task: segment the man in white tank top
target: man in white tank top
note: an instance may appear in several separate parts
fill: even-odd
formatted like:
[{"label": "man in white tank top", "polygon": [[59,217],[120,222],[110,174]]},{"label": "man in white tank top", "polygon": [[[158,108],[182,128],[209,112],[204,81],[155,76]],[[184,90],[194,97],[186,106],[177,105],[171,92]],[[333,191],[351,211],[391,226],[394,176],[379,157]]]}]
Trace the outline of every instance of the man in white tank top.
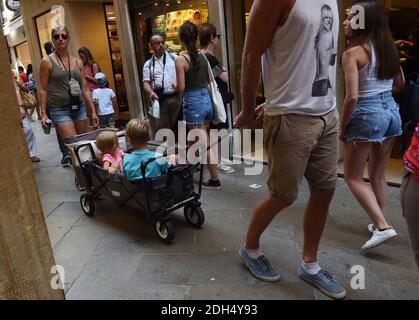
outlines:
[{"label": "man in white tank top", "polygon": [[[280,275],[270,264],[259,248],[259,241],[263,232],[278,213],[292,204],[297,198],[300,183],[305,176],[309,184],[311,195],[306,209],[304,223],[304,248],[302,260],[298,270],[298,276],[313,285],[332,298],[341,299],[346,296],[346,292],[327,271],[322,270],[317,261],[317,252],[336,184],[337,176],[337,154],[339,127],[339,118],[336,109],[336,55],[338,43],[339,14],[336,0],[255,0],[250,15],[243,57],[242,86],[243,110],[236,119],[236,125],[244,126],[264,115],[264,138],[265,150],[269,157],[269,170],[268,185],[271,193],[255,208],[244,244],[240,250],[240,255],[252,274],[260,280],[274,282],[280,280]],[[255,104],[260,71],[263,75],[266,103],[255,109]]]}]

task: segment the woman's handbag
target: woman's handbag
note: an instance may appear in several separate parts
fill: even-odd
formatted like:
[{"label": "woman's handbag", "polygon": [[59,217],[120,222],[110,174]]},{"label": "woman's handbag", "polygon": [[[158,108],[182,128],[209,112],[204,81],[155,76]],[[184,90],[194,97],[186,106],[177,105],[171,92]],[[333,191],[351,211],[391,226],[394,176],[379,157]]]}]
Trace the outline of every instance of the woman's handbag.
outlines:
[{"label": "woman's handbag", "polygon": [[204,56],[207,61],[210,80],[209,87],[208,86],[209,91],[212,101],[214,116],[213,122],[214,124],[225,123],[227,119],[227,117],[226,113],[222,96],[220,92],[217,84],[214,77],[210,64],[208,60],[204,54]]},{"label": "woman's handbag", "polygon": [[20,93],[22,101],[22,107],[26,109],[33,109],[37,107],[38,106],[38,102],[36,97],[34,93],[25,91],[20,88]]}]

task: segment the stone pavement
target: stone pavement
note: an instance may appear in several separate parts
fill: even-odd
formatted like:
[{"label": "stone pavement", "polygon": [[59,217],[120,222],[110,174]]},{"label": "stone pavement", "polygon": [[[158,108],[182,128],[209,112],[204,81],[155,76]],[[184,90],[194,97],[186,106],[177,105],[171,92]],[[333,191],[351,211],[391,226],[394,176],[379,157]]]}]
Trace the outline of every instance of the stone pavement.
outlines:
[{"label": "stone pavement", "polygon": [[[56,263],[65,267],[66,299],[279,299],[328,299],[324,295],[295,276],[300,261],[303,242],[302,223],[304,207],[308,197],[307,185],[303,183],[298,201],[275,219],[262,237],[262,249],[281,273],[282,280],[274,284],[260,282],[251,276],[238,257],[238,252],[253,209],[267,191],[265,184],[266,168],[262,176],[253,177],[243,176],[243,167],[239,166],[235,174],[221,174],[223,191],[203,191],[202,204],[207,219],[202,229],[196,230],[186,224],[182,210],[172,216],[175,233],[174,243],[170,245],[164,243],[155,235],[153,222],[132,209],[120,209],[111,201],[99,199],[96,203],[96,215],[92,218],[86,217],[81,210],[79,202],[80,193],[75,189],[72,169],[59,167],[61,157],[53,130],[49,136],[43,134],[37,123],[33,123],[42,162],[33,165]],[[406,226],[399,205],[399,188],[391,188],[390,204],[387,213],[389,220],[398,232],[399,237],[368,252],[361,252],[360,247],[368,238],[366,227],[368,220],[367,216],[355,201],[344,181],[340,179],[338,188],[331,207],[331,213],[322,239],[319,260],[322,266],[334,274],[348,290],[348,299],[419,299],[419,283],[409,244]],[[357,264],[365,269],[365,290],[351,290],[351,268]],[[263,185],[258,189],[248,188],[253,184]]]}]

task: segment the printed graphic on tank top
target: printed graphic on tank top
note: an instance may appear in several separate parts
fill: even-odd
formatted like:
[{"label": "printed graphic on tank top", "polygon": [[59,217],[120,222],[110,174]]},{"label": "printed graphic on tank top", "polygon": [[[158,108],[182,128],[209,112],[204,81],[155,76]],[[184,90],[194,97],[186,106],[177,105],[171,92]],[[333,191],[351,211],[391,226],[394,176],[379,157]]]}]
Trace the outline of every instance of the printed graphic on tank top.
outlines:
[{"label": "printed graphic on tank top", "polygon": [[336,108],[336,75],[339,28],[339,12],[336,0],[296,0],[284,25],[277,28],[270,46],[265,53],[262,59],[262,67],[267,109],[267,114],[271,116],[286,114],[297,114],[319,116],[326,114]]}]

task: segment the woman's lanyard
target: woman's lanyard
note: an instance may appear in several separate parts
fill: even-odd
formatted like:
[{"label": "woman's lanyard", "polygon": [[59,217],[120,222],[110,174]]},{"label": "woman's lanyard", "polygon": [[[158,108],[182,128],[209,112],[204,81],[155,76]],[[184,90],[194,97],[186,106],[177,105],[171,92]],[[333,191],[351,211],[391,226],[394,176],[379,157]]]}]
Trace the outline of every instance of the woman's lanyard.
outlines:
[{"label": "woman's lanyard", "polygon": [[[164,82],[165,74],[166,56],[166,51],[164,54],[163,61],[162,74],[163,72],[162,79],[162,88],[164,91]],[[152,59],[153,67],[153,78],[154,88],[156,87],[155,80],[155,58],[154,54]]]},{"label": "woman's lanyard", "polygon": [[55,52],[55,53],[61,62],[63,66],[65,71],[68,75],[69,79],[70,82],[71,80],[71,72],[70,59],[70,55],[68,55],[68,72],[67,70],[64,63],[63,62],[61,58],[57,52]]}]

